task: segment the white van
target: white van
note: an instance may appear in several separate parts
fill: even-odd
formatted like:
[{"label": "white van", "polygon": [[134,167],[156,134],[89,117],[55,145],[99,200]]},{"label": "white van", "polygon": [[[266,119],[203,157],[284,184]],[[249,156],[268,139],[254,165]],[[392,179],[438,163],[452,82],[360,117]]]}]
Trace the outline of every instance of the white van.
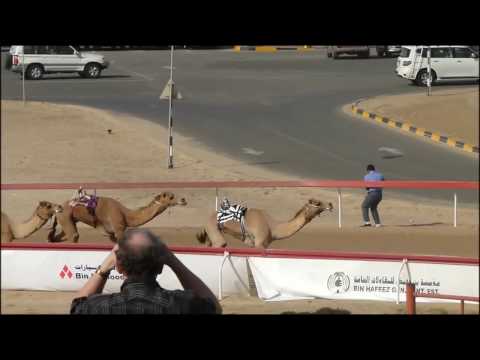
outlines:
[{"label": "white van", "polygon": [[[430,46],[431,52],[431,62],[432,84],[438,81],[451,80],[472,80],[479,79],[479,63],[478,54],[468,46],[453,46],[449,45],[447,46]],[[426,86],[428,77],[427,66],[427,54],[428,46],[402,46],[400,54],[397,60],[396,74],[401,77],[410,80],[420,86]]]},{"label": "white van", "polygon": [[100,77],[102,70],[109,66],[109,62],[105,60],[103,55],[94,53],[80,52],[71,46],[58,46],[44,45],[22,46],[15,45],[11,47],[10,52],[12,59],[11,71],[23,73],[23,58],[25,62],[25,79],[40,80],[44,74],[59,73],[78,73],[81,77],[90,78],[96,78]]}]

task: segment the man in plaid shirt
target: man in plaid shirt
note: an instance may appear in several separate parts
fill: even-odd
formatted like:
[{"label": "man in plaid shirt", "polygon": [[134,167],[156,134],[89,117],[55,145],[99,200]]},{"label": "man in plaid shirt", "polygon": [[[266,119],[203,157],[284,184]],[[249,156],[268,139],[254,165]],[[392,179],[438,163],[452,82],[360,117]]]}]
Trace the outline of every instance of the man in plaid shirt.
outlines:
[{"label": "man in plaid shirt", "polygon": [[[221,313],[221,307],[212,291],[174,255],[161,240],[147,230],[139,229],[128,230],[112,251],[84,286],[77,293],[71,307],[71,314],[208,314]],[[155,279],[162,271],[164,265],[169,266],[178,278],[185,290],[164,290]],[[108,294],[101,294],[110,273],[115,268],[127,278],[122,285],[120,293]]]}]

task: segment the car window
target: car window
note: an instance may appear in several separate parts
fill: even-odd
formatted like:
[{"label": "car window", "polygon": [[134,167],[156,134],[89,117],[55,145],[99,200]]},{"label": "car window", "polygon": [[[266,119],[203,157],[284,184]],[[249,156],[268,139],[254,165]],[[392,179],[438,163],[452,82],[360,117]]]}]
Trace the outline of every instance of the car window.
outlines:
[{"label": "car window", "polygon": [[464,48],[456,47],[454,48],[453,49],[454,57],[457,58],[470,58],[472,53],[472,51],[468,48]]},{"label": "car window", "polygon": [[74,53],[73,49],[71,47],[67,46],[56,46],[56,53],[62,55],[73,55]]},{"label": "car window", "polygon": [[450,58],[452,57],[451,50],[450,48],[431,48],[431,57],[434,58]]},{"label": "car window", "polygon": [[32,46],[24,45],[23,48],[24,54],[35,54],[35,50],[34,48],[36,47]]},{"label": "car window", "polygon": [[[451,58],[452,56],[451,49],[446,47],[444,48],[432,48],[430,49],[431,53],[431,58]],[[422,52],[422,56],[423,58],[427,58],[428,54],[428,49],[429,48],[425,47]]]},{"label": "car window", "polygon": [[407,48],[403,47],[402,49],[401,47],[400,57],[405,58],[409,58],[410,56],[410,54],[411,50]]},{"label": "car window", "polygon": [[37,45],[36,48],[36,54],[49,54],[48,47],[49,46],[43,45]]}]

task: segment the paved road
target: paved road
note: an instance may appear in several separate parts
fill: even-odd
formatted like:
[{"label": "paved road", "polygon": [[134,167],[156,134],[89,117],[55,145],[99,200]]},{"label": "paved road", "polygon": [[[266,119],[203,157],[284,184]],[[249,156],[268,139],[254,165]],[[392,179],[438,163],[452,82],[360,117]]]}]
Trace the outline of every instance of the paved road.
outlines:
[{"label": "paved road", "polygon": [[[260,164],[270,169],[300,175],[306,178],[333,179],[361,179],[366,163],[375,163],[388,179],[455,180],[478,180],[478,157],[456,151],[349,117],[341,112],[341,106],[354,100],[377,95],[422,91],[394,75],[395,60],[382,58],[330,60],[322,50],[307,53],[283,52],[268,54],[249,52],[236,53],[227,50],[207,51],[180,50],[175,52],[174,67],[175,82],[185,98],[175,106],[174,130],[193,137],[213,148],[248,162]],[[134,114],[167,126],[168,102],[157,100],[169,77],[169,51],[127,51],[123,52],[104,52],[113,63],[100,80],[81,79],[75,75],[51,76],[42,81],[26,82],[28,100],[36,100],[80,104]],[[2,60],[2,99],[21,99],[21,82],[18,75],[5,71]],[[388,160],[381,159],[377,149],[383,146],[397,148],[406,154],[403,158]],[[451,192],[414,190],[401,192],[439,199],[451,199]],[[460,192],[460,200],[478,202],[478,192]]]}]

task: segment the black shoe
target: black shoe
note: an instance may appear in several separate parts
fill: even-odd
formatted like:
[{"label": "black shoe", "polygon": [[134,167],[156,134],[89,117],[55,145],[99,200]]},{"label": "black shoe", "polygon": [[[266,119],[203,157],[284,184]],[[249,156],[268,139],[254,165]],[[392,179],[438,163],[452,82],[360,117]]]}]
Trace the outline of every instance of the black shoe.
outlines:
[{"label": "black shoe", "polygon": [[361,227],[369,227],[373,226],[369,223],[367,223],[360,226]]}]

